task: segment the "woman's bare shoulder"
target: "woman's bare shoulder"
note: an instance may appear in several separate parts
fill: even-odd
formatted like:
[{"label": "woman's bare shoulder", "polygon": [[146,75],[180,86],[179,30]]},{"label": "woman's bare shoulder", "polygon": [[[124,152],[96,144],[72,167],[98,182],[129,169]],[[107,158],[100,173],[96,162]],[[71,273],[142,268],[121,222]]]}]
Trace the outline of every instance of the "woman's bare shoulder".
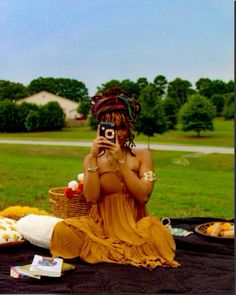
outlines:
[{"label": "woman's bare shoulder", "polygon": [[85,155],[83,162],[84,163],[86,163],[92,159],[90,158],[93,158],[91,154],[86,154],[88,155]]},{"label": "woman's bare shoulder", "polygon": [[151,151],[147,149],[140,149],[134,148],[133,150],[132,148],[132,153],[133,153],[139,158],[148,158],[152,156],[151,153]]},{"label": "woman's bare shoulder", "polygon": [[91,157],[90,154],[86,154],[84,158],[84,161]]}]

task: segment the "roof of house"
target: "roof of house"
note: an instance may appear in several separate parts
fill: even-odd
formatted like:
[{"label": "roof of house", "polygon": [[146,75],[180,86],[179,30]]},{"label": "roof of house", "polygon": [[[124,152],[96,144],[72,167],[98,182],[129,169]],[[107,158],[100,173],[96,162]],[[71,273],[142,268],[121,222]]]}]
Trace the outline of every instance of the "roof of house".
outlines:
[{"label": "roof of house", "polygon": [[64,97],[60,96],[57,95],[47,91],[44,90],[39,92],[24,98],[17,101],[17,103],[28,102],[26,101],[33,102],[40,104],[44,104],[49,102],[50,101],[56,101],[60,102],[64,104],[70,105],[72,108],[73,106],[77,108],[79,103],[80,102],[76,102]]}]

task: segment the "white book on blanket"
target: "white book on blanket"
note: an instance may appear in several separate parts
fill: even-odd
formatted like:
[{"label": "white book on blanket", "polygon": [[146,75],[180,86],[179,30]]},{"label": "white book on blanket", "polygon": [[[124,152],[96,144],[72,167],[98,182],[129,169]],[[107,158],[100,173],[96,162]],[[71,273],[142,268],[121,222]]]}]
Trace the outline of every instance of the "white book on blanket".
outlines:
[{"label": "white book on blanket", "polygon": [[33,261],[31,266],[30,270],[32,274],[37,275],[53,277],[60,277],[62,273],[62,269],[63,259],[59,258],[47,257],[39,255],[34,255]]},{"label": "white book on blanket", "polygon": [[28,265],[15,266],[11,266],[10,269],[10,276],[14,278],[21,278],[30,277],[38,279],[42,278],[38,275],[34,275],[30,270],[31,266],[31,264],[26,264]]}]

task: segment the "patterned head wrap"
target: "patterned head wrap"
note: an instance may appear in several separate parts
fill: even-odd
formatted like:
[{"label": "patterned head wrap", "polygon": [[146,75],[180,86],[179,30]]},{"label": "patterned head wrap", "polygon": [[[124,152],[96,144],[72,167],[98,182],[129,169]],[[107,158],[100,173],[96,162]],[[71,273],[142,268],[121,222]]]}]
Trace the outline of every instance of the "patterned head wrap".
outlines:
[{"label": "patterned head wrap", "polygon": [[129,91],[125,91],[120,87],[111,87],[111,88],[104,92],[105,93],[94,95],[96,96],[91,97],[92,111],[93,115],[99,120],[105,113],[114,112],[118,112],[127,113],[131,122],[133,122],[137,114],[140,112],[141,108],[139,102],[133,97]]}]

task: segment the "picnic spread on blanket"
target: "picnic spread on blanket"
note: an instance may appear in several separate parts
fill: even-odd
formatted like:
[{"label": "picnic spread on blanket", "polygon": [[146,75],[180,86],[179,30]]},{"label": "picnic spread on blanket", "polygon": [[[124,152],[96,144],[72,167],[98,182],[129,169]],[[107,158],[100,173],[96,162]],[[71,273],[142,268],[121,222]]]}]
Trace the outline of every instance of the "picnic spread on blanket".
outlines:
[{"label": "picnic spread on blanket", "polygon": [[79,257],[64,259],[64,263],[71,265],[70,270],[64,272],[58,277],[41,276],[40,279],[28,276],[24,276],[16,278],[10,276],[10,269],[15,266],[30,265],[35,255],[40,255],[44,257],[51,257],[50,251],[44,247],[45,240],[41,245],[25,239],[17,230],[16,223],[27,215],[36,216],[40,215],[47,217],[51,215],[45,211],[30,207],[13,206],[1,211],[0,229],[5,228],[5,235],[1,239],[0,255],[1,259],[0,268],[0,283],[1,293],[70,293],[89,294],[99,292],[99,294],[140,293],[210,293],[215,292],[233,294],[234,290],[234,241],[233,236],[227,236],[229,231],[234,230],[234,220],[228,220],[206,217],[176,218],[164,217],[160,220],[172,235],[176,244],[176,260],[182,265],[176,268],[170,267],[157,267],[151,270],[141,267],[105,262],[93,264],[84,261]]}]

